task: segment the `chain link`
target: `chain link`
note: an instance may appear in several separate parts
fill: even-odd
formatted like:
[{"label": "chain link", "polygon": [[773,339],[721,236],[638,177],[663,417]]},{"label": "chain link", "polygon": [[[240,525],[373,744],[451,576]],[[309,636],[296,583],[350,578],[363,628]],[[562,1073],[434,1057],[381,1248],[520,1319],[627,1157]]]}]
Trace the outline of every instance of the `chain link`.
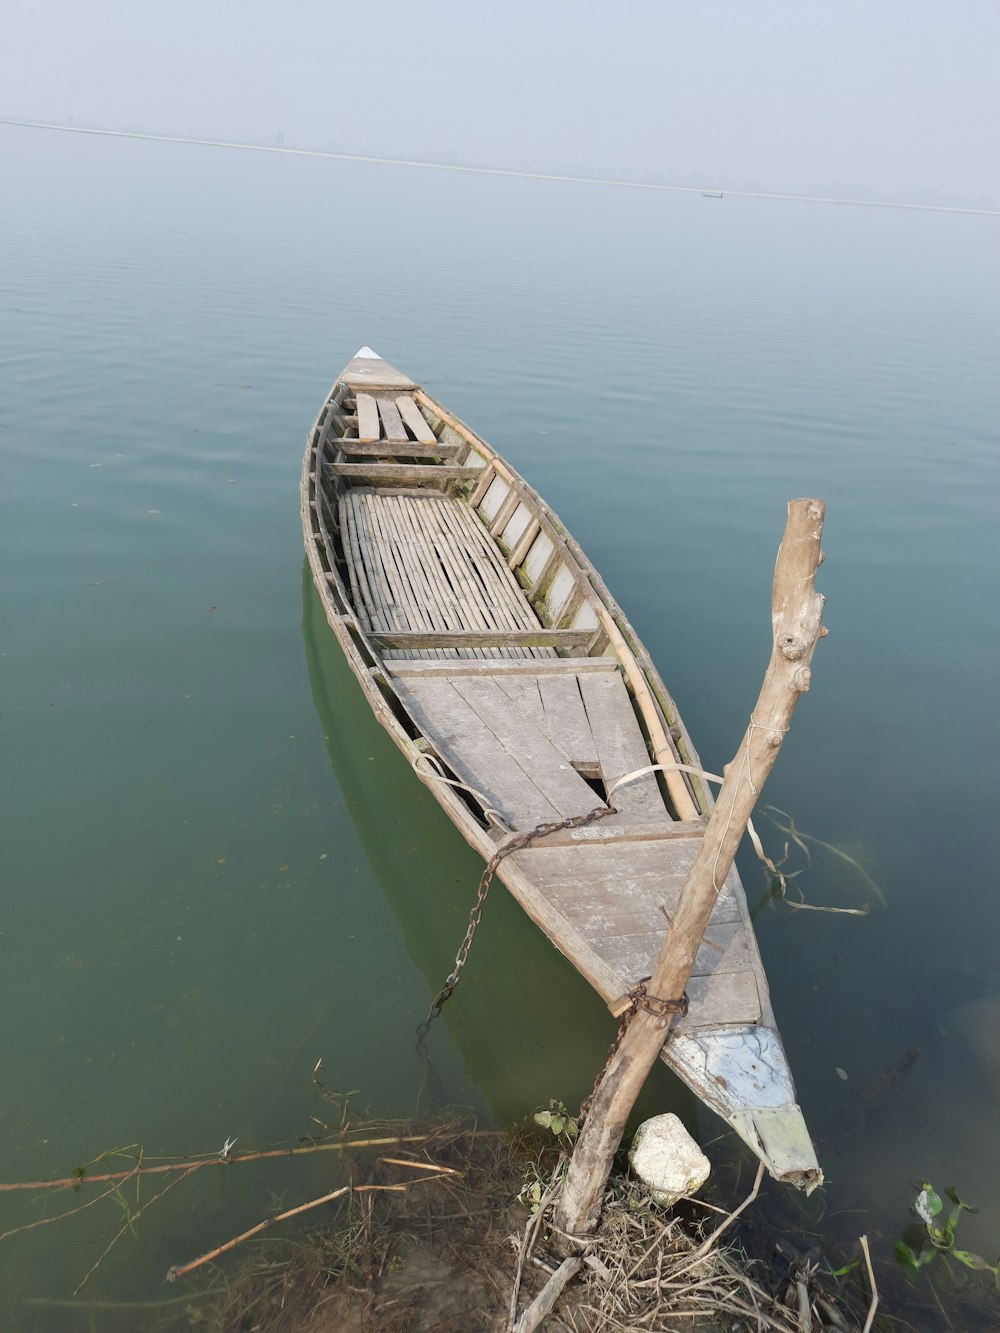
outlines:
[{"label": "chain link", "polygon": [[617,1051],[632,1018],[640,1007],[662,1022],[666,1029],[668,1015],[687,1016],[689,1001],[686,991],[677,999],[665,999],[648,994],[646,984],[651,978],[647,976],[640,979],[621,999],[614,1007],[613,1012],[617,1012],[619,1004],[627,1000],[628,1004],[621,1013],[619,1026],[615,1038],[610,1046],[603,1066],[598,1073],[590,1091],[580,1106],[576,1119],[578,1127],[582,1127],[597,1091]]},{"label": "chain link", "polygon": [[612,804],[597,807],[586,814],[572,817],[559,821],[540,824],[528,831],[511,837],[500,846],[487,863],[480,879],[474,904],[470,912],[467,929],[455,957],[455,964],[436,996],[417,1031],[418,1047],[422,1047],[424,1039],[432,1023],[456,988],[470,951],[497,868],[507,856],[532,844],[536,839],[559,831],[584,827],[618,811]]}]

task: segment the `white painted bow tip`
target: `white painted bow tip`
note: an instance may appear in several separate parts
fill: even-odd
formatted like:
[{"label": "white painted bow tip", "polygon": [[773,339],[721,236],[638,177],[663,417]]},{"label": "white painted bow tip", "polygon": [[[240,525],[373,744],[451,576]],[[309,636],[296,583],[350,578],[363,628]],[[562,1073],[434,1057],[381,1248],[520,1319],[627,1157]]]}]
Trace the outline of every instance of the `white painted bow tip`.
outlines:
[{"label": "white painted bow tip", "polygon": [[356,354],[354,359],[372,359],[381,360],[380,356],[367,345],[360,348]]}]

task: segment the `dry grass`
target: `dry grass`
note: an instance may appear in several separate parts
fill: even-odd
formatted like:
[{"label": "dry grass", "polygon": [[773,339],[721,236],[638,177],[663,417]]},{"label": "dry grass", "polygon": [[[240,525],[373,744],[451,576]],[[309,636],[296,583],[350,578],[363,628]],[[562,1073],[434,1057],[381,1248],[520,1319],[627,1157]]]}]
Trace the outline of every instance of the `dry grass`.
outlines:
[{"label": "dry grass", "polygon": [[[268,1240],[247,1248],[239,1270],[215,1273],[217,1300],[197,1308],[194,1326],[208,1333],[463,1333],[505,1333],[511,1326],[511,1303],[516,1274],[520,1310],[543,1288],[560,1261],[560,1238],[548,1221],[555,1190],[534,1214],[516,1200],[528,1181],[551,1182],[558,1158],[551,1145],[530,1134],[513,1140],[451,1127],[420,1155],[461,1175],[439,1173],[411,1184],[406,1193],[357,1195],[335,1202],[323,1224],[283,1241]],[[724,1217],[702,1204],[681,1215],[654,1206],[636,1182],[618,1177],[609,1194],[600,1227],[586,1250],[583,1267],[566,1289],[543,1326],[566,1333],[599,1333],[604,1330],[735,1332],[818,1333],[828,1327],[858,1331],[861,1322],[839,1312],[812,1272],[797,1273],[785,1292],[770,1294],[753,1276],[745,1257],[720,1239]],[[390,1164],[355,1159],[354,1167],[368,1182],[392,1179]],[[172,1330],[192,1326],[187,1317],[161,1325]],[[799,1305],[804,1291],[809,1323]]]},{"label": "dry grass", "polygon": [[587,1248],[581,1289],[561,1318],[562,1326],[577,1333],[596,1333],[600,1330],[663,1330],[694,1329],[773,1330],[777,1333],[799,1333],[799,1325],[790,1311],[752,1279],[744,1256],[720,1240],[702,1236],[714,1228],[692,1226],[691,1221],[653,1205],[642,1188],[633,1180],[616,1181],[593,1243]]},{"label": "dry grass", "polygon": [[[560,1154],[554,1137],[533,1127],[507,1137],[454,1117],[429,1124],[356,1123],[338,1141],[343,1183],[327,1194],[275,1214],[173,1269],[178,1283],[155,1302],[30,1300],[31,1305],[70,1306],[109,1332],[140,1327],[147,1333],[356,1333],[510,1333],[518,1316],[522,1333],[535,1326],[525,1314],[564,1258],[568,1241],[553,1228],[551,1214],[558,1195]],[[853,1311],[817,1247],[803,1255],[777,1238],[767,1214],[768,1190],[759,1198],[735,1174],[713,1201],[692,1200],[671,1211],[655,1206],[635,1180],[613,1175],[599,1228],[582,1252],[583,1261],[545,1319],[544,1329],[569,1333],[699,1330],[703,1333],[861,1333],[869,1297],[856,1272],[848,1282]],[[766,1230],[771,1255],[778,1244],[784,1259],[772,1265],[753,1265],[731,1243],[737,1214],[742,1235]],[[98,1183],[101,1192],[136,1173],[135,1167]],[[717,1204],[730,1197],[744,1202],[732,1211]],[[803,1229],[801,1220],[786,1230],[798,1239]]]}]

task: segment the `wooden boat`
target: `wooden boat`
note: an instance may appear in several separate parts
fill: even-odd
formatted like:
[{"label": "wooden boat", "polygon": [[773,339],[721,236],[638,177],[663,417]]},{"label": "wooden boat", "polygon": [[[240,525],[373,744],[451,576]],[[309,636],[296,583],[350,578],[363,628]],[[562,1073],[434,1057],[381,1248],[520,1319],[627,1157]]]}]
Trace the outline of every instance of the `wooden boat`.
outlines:
[{"label": "wooden boat", "polygon": [[[502,859],[497,873],[531,918],[609,1004],[649,973],[704,830],[713,799],[700,776],[679,770],[702,766],[673,701],[624,614],[587,558],[551,509],[495,450],[409,378],[364,347],[337,378],[308,436],[302,472],[301,509],[308,560],[331,626],[377,717],[469,843],[487,859],[506,841],[546,823],[564,823],[611,803],[616,811],[591,824],[552,831]],[[811,1190],[822,1179],[777,1028],[743,889],[734,866],[721,891],[688,987],[689,1012],[677,1022],[662,1055],[666,1063],[743,1138],[775,1177]]]}]

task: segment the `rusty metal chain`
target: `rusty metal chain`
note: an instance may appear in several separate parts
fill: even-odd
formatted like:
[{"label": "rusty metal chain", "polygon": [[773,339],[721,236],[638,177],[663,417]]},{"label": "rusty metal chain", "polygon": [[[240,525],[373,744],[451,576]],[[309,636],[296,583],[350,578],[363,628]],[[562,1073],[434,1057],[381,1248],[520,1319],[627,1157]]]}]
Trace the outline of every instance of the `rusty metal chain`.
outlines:
[{"label": "rusty metal chain", "polygon": [[618,811],[612,804],[597,807],[586,814],[572,817],[559,821],[540,824],[528,831],[511,837],[500,846],[487,863],[479,882],[476,899],[470,913],[465,935],[456,954],[454,967],[437,994],[417,1031],[418,1047],[422,1047],[424,1039],[432,1023],[456,988],[470,951],[497,868],[507,856],[532,844],[536,839],[559,831],[584,827]]},{"label": "rusty metal chain", "polygon": [[665,999],[649,994],[646,989],[646,984],[651,978],[647,976],[642,978],[623,996],[610,1006],[613,1013],[620,1017],[620,1023],[615,1037],[609,1049],[603,1066],[598,1073],[590,1091],[580,1106],[576,1119],[578,1127],[582,1127],[597,1091],[635,1013],[641,1008],[655,1017],[665,1029],[670,1015],[686,1016],[689,1004],[686,990],[679,999]]}]

